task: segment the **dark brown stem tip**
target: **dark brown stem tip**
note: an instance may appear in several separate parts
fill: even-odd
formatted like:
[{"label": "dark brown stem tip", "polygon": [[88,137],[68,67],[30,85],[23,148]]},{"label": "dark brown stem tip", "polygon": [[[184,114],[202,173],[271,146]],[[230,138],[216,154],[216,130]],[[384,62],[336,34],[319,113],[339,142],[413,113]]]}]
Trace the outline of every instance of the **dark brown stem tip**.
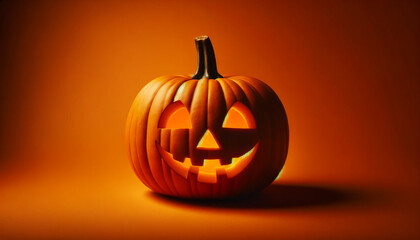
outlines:
[{"label": "dark brown stem tip", "polygon": [[210,40],[208,36],[204,35],[203,36],[199,36],[195,38],[195,42],[197,51],[198,59],[198,64],[196,73],[192,77],[192,79],[199,79],[206,78],[211,79],[222,78],[223,76],[218,73],[217,70],[216,61],[214,52],[213,47]]},{"label": "dark brown stem tip", "polygon": [[199,40],[203,41],[207,39],[208,39],[210,38],[206,35],[202,35],[202,36],[195,37],[195,41],[201,41]]}]

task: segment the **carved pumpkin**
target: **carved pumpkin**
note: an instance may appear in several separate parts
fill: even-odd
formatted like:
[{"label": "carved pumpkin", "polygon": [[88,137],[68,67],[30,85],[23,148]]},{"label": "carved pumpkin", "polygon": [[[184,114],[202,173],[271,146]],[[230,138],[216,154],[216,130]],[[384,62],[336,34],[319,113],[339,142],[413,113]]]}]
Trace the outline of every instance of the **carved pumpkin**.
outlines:
[{"label": "carved pumpkin", "polygon": [[288,126],[286,114],[281,102],[273,90],[261,81],[250,77],[238,76],[222,77],[217,71],[215,57],[210,40],[206,35],[195,39],[198,56],[198,71],[192,76],[177,75],[160,77],[150,82],[140,91],[131,107],[127,122],[126,135],[129,154],[132,166],[137,175],[145,185],[154,191],[162,194],[187,198],[226,198],[253,193],[261,190],[275,180],[284,164],[288,149]]}]

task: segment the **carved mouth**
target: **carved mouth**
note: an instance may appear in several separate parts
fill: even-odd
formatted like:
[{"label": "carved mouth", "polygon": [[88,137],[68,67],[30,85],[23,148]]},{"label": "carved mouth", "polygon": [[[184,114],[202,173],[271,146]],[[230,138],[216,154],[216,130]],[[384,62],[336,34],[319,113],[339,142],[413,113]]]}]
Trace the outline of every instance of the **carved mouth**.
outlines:
[{"label": "carved mouth", "polygon": [[190,172],[198,175],[197,181],[207,183],[217,183],[217,176],[223,175],[227,175],[228,178],[232,178],[241,172],[251,161],[254,157],[257,149],[258,149],[258,143],[249,151],[241,156],[233,158],[230,164],[222,164],[219,159],[204,159],[202,166],[192,165],[191,158],[185,157],[183,161],[179,161],[174,159],[172,154],[163,149],[160,145],[156,142],[157,149],[164,160],[175,172],[179,174],[186,179],[188,178],[188,173]]}]

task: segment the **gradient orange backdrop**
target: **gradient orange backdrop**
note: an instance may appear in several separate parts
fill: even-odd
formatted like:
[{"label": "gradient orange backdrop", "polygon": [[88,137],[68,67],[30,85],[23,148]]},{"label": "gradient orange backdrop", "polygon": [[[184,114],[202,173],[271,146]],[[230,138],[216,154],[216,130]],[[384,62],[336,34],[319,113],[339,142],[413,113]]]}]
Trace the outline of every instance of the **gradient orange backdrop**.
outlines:
[{"label": "gradient orange backdrop", "polygon": [[[420,4],[416,1],[175,1],[0,1],[0,10],[0,238],[16,239],[252,239],[420,239],[420,97]],[[213,43],[220,73],[253,76],[265,81],[276,91],[285,106],[290,126],[290,147],[288,157],[280,179],[259,196],[242,202],[216,203],[175,201],[151,193],[136,177],[130,166],[124,144],[124,127],[129,108],[136,94],[147,82],[160,75],[194,73],[196,66],[194,36],[209,35]]]}]

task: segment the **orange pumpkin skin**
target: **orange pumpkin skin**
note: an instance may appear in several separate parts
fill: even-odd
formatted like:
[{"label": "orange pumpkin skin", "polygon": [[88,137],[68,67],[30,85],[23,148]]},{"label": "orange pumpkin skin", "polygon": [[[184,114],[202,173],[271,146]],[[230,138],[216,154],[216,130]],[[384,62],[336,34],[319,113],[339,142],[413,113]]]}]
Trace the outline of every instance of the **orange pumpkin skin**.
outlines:
[{"label": "orange pumpkin skin", "polygon": [[[213,79],[204,78],[194,79],[190,76],[161,76],[147,84],[139,93],[132,104],[129,114],[126,127],[126,140],[131,164],[136,174],[145,185],[157,193],[178,197],[189,198],[228,198],[255,193],[263,189],[276,179],[284,164],[287,154],[289,137],[287,117],[282,104],[273,90],[267,85],[261,81],[253,78],[241,76],[220,77]],[[191,122],[191,128],[165,128],[160,125],[166,109],[174,103],[185,106],[189,113]],[[252,129],[232,129],[223,127],[224,121],[230,109],[238,102],[252,114],[255,125]],[[205,150],[197,148],[207,129],[211,132],[217,142],[220,146],[218,150]],[[221,162],[227,161],[225,168],[217,167],[215,172],[205,173],[202,166],[203,162],[217,160]],[[243,153],[242,164],[237,163],[228,164],[231,159]],[[191,166],[185,167],[180,165],[184,158],[191,162]],[[178,160],[173,159],[177,156]]]}]

